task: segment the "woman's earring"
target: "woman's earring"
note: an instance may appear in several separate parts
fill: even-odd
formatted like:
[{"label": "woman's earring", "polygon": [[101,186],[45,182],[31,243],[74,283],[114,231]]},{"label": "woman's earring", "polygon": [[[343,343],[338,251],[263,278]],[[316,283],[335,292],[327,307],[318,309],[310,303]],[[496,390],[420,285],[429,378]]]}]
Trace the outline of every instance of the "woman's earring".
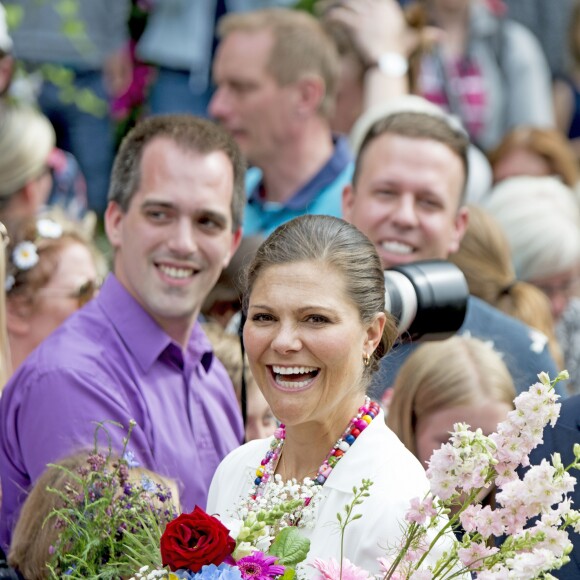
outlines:
[{"label": "woman's earring", "polygon": [[370,364],[370,359],[371,357],[367,352],[363,353],[363,363],[365,367],[368,367]]}]

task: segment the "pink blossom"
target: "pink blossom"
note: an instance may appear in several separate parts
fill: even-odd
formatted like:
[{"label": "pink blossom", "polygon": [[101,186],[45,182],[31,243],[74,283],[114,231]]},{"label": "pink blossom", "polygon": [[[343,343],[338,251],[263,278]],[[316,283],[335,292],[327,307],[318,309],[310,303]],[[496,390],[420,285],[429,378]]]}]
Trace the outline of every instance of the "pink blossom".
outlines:
[{"label": "pink blossom", "polygon": [[250,555],[240,559],[235,564],[240,570],[243,580],[268,580],[283,574],[285,570],[284,566],[275,565],[276,557],[265,556],[262,552],[256,551]]},{"label": "pink blossom", "polygon": [[504,580],[509,577],[509,573],[506,567],[500,564],[498,564],[489,570],[485,570],[481,571],[476,574],[476,580]]},{"label": "pink blossom", "polygon": [[506,559],[506,564],[512,573],[509,577],[518,578],[535,578],[539,576],[540,572],[552,569],[557,559],[550,550],[544,549],[538,549],[528,552],[516,553],[513,558]]},{"label": "pink blossom", "polygon": [[524,511],[515,506],[509,508],[501,509],[502,519],[505,529],[505,533],[512,535],[519,533],[522,531],[528,520]]},{"label": "pink blossom", "polygon": [[340,565],[334,558],[327,561],[316,558],[310,565],[320,573],[314,577],[314,580],[335,580],[340,577],[343,580],[369,580],[369,574],[365,571],[351,563],[347,558],[343,559],[342,570],[342,576],[340,576]]},{"label": "pink blossom", "polygon": [[418,571],[413,571],[409,577],[412,580],[432,580],[433,576],[433,573],[429,570],[416,570]]},{"label": "pink blossom", "polygon": [[503,533],[503,525],[501,519],[501,512],[498,510],[492,510],[490,506],[486,506],[476,515],[476,523],[478,532],[485,538],[488,538],[490,535],[499,536]]},{"label": "pink blossom", "polygon": [[463,565],[471,569],[475,570],[481,567],[485,558],[493,555],[499,551],[499,548],[495,547],[489,547],[482,543],[473,542],[468,548],[460,548],[458,551],[458,557]]},{"label": "pink blossom", "polygon": [[433,506],[433,498],[430,496],[421,501],[417,496],[411,500],[411,506],[405,515],[405,519],[410,522],[415,522],[421,525],[425,523],[427,517],[431,518],[437,515],[437,512]]},{"label": "pink blossom", "polygon": [[471,504],[465,508],[459,517],[461,524],[465,531],[469,533],[474,532],[477,528],[477,518],[482,508],[481,504]]}]

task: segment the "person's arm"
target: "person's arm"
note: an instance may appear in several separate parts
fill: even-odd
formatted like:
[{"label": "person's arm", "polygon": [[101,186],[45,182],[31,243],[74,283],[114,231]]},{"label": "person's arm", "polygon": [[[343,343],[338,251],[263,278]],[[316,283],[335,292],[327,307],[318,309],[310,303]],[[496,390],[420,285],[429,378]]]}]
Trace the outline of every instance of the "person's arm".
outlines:
[{"label": "person's arm", "polygon": [[129,41],[128,20],[130,9],[130,0],[108,0],[107,10],[109,17],[107,21],[109,29],[107,33],[110,40],[110,51],[103,64],[103,73],[106,89],[112,97],[118,97],[126,91],[132,81],[133,68],[129,48]]},{"label": "person's arm", "polygon": [[[2,513],[0,519],[0,543],[7,545],[21,506],[30,487],[44,470],[47,464],[80,450],[93,448],[97,422],[112,421],[122,424],[122,428],[111,425],[107,427],[113,449],[120,453],[130,419],[139,419],[131,414],[120,386],[111,384],[110,379],[90,370],[61,369],[45,373],[21,372],[16,376],[17,382],[10,384],[0,400],[0,475],[3,491]],[[141,425],[137,424],[132,433],[129,448],[134,454],[137,461],[150,467],[153,463],[147,439]],[[106,452],[110,442],[102,431],[98,439],[100,448]]]},{"label": "person's arm", "polygon": [[[364,81],[364,110],[391,98],[409,93],[408,76],[402,64],[408,64],[408,56],[413,47],[413,36],[407,26],[402,9],[396,0],[346,0],[329,11],[328,18],[344,25],[350,32],[354,43],[368,67]],[[380,67],[381,60],[387,64]]]}]

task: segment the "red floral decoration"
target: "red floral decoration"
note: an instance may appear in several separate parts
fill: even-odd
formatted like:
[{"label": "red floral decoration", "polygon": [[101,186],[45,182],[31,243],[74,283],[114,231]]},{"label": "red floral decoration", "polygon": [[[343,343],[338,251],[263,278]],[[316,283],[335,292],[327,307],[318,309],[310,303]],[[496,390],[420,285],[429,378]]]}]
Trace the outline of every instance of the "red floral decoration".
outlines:
[{"label": "red floral decoration", "polygon": [[234,539],[229,536],[229,530],[217,519],[197,506],[190,514],[182,514],[168,524],[161,538],[160,546],[163,566],[169,566],[171,570],[185,569],[194,572],[200,571],[203,565],[213,564],[218,565],[225,561],[235,549],[236,544]]}]

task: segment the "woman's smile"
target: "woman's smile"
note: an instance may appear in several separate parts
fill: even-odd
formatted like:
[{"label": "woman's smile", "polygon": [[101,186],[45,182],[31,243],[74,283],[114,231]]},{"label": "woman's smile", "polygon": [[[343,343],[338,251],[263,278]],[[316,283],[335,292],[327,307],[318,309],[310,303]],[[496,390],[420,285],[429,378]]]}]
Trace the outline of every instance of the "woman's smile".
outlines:
[{"label": "woman's smile", "polygon": [[348,295],[344,277],[335,269],[314,260],[271,266],[264,270],[256,281],[250,296],[247,320],[244,329],[244,339],[252,373],[276,417],[289,426],[310,423],[326,430],[346,425],[360,404],[364,391],[363,370],[363,353],[373,350],[371,337],[377,333],[362,322],[357,308]]},{"label": "woman's smile", "polygon": [[283,389],[292,390],[299,390],[310,386],[319,373],[320,369],[315,367],[301,366],[291,366],[269,365],[268,367],[272,374],[274,382]]}]

